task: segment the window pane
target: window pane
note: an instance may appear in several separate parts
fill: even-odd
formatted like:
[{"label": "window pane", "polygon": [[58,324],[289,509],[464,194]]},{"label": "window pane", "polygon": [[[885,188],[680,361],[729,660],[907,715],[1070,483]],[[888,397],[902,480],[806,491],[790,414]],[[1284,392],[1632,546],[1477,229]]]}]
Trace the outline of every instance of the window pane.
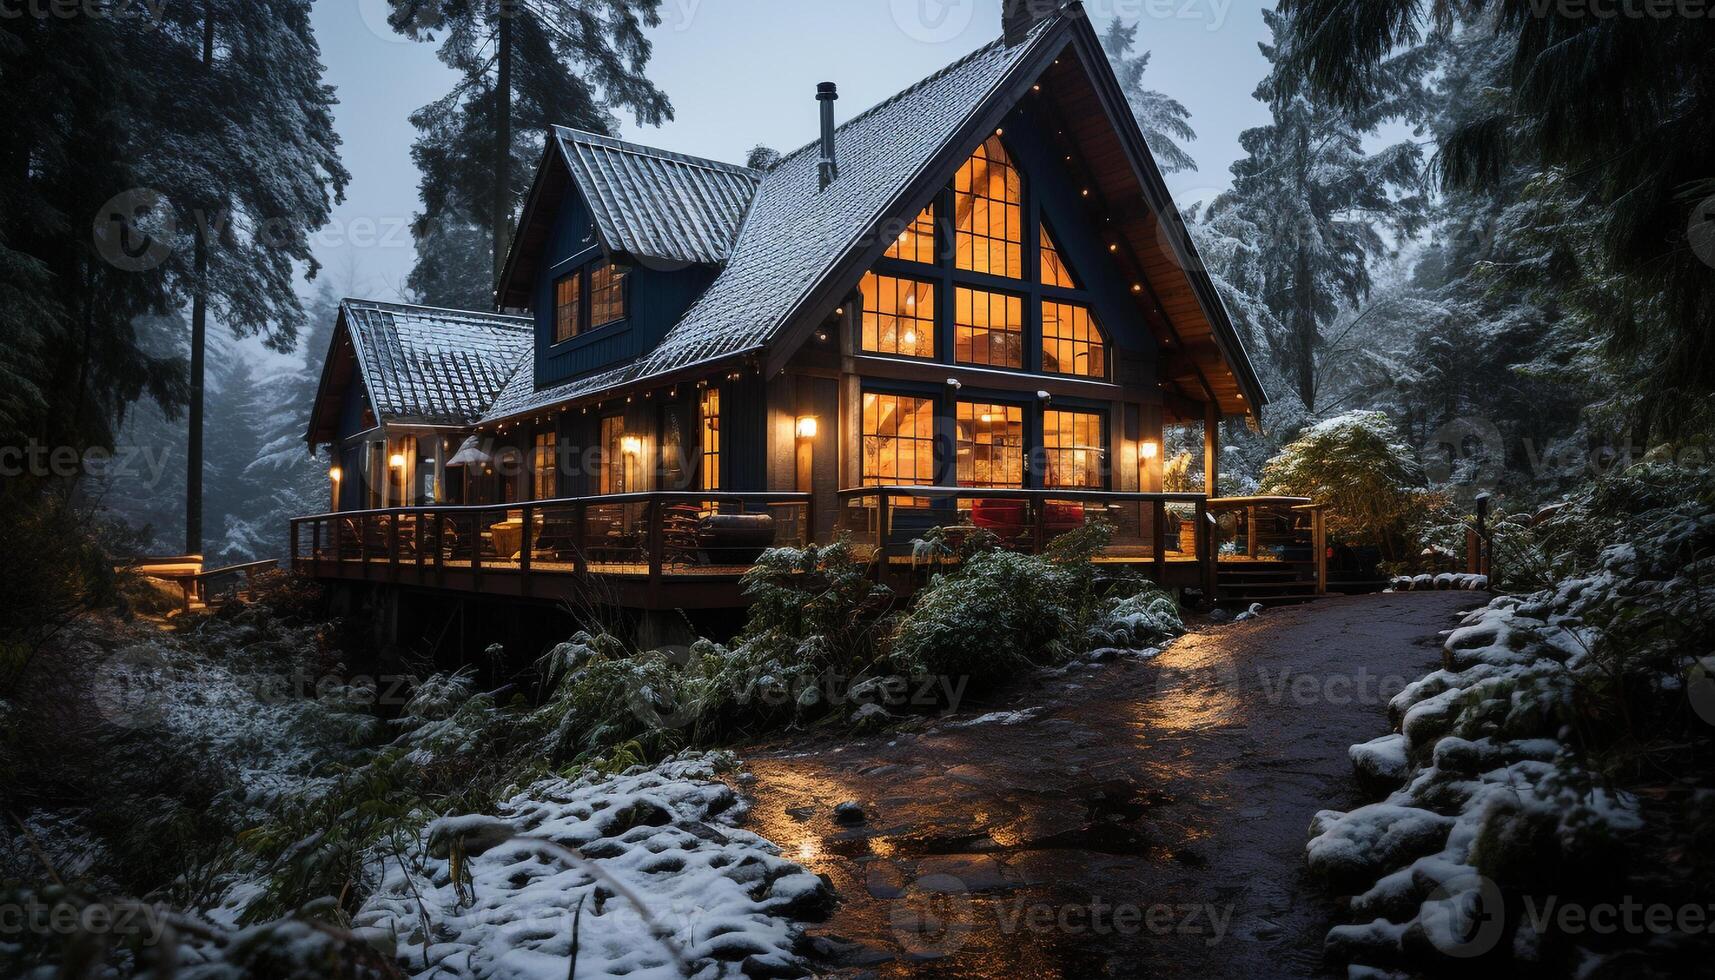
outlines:
[{"label": "window pane", "polygon": [[1046,226],[1040,229],[1041,275],[1043,284],[1069,288],[1078,288],[1076,283],[1062,257]]},{"label": "window pane", "polygon": [[960,486],[979,487],[1023,488],[1025,455],[1022,406],[1015,405],[958,401],[956,412],[958,482]]},{"label": "window pane", "polygon": [[1023,251],[1022,178],[1003,148],[999,137],[990,137],[960,169],[954,180],[955,232],[957,268],[1016,279],[1023,278]]},{"label": "window pane", "polygon": [[919,263],[932,264],[936,261],[934,223],[934,208],[931,204],[906,228],[885,254],[889,257]]},{"label": "window pane", "polygon": [[624,283],[629,273],[616,271],[609,262],[601,261],[590,268],[591,329],[622,319],[626,316]]},{"label": "window pane", "polygon": [[560,342],[577,335],[580,329],[582,281],[581,270],[559,280],[556,286],[556,304],[555,341]]},{"label": "window pane", "polygon": [[955,359],[960,363],[1010,368],[1023,368],[1023,299],[1017,296],[961,287],[957,287],[955,301]]},{"label": "window pane", "polygon": [[704,388],[700,402],[701,420],[701,489],[714,491],[720,489],[720,392],[716,387]]},{"label": "window pane", "polygon": [[1043,371],[1091,377],[1106,377],[1105,347],[1101,331],[1090,311],[1084,306],[1069,303],[1043,302]]},{"label": "window pane", "polygon": [[626,464],[624,456],[624,418],[618,414],[601,418],[601,453],[599,493],[604,494],[626,493]]},{"label": "window pane", "polygon": [[934,477],[933,399],[866,392],[863,397],[862,442],[862,482],[866,486],[931,484]]},{"label": "window pane", "polygon": [[557,485],[557,459],[556,434],[551,432],[537,433],[534,437],[532,459],[532,487],[534,500],[546,500],[555,498]]},{"label": "window pane", "polygon": [[864,304],[862,319],[862,349],[867,352],[928,358],[935,355],[935,286],[930,283],[870,273],[864,277],[861,286]]},{"label": "window pane", "polygon": [[1056,410],[1044,412],[1043,445],[1046,469],[1044,476],[1044,485],[1053,488],[1101,488],[1105,485],[1103,427],[1103,418],[1100,413]]}]

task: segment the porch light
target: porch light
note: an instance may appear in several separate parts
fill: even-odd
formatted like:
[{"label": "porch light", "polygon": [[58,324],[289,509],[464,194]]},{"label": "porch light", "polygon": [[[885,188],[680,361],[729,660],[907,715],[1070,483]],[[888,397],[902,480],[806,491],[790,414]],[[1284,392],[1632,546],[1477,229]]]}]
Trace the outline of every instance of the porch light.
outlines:
[{"label": "porch light", "polygon": [[627,455],[634,456],[640,455],[642,450],[642,443],[639,437],[627,435],[621,438],[621,451]]},{"label": "porch light", "polygon": [[814,416],[801,416],[796,419],[796,435],[802,439],[815,439],[818,433],[818,419]]},{"label": "porch light", "polygon": [[1146,440],[1140,444],[1140,453],[1143,459],[1148,460],[1152,460],[1159,457],[1160,447],[1157,442],[1150,440]]},{"label": "porch light", "polygon": [[399,453],[393,453],[388,461],[393,468],[402,469],[406,466],[406,459],[404,455]]},{"label": "porch light", "polygon": [[342,468],[338,466],[330,467],[329,473],[329,477],[332,482],[337,484],[343,479],[343,472]]}]

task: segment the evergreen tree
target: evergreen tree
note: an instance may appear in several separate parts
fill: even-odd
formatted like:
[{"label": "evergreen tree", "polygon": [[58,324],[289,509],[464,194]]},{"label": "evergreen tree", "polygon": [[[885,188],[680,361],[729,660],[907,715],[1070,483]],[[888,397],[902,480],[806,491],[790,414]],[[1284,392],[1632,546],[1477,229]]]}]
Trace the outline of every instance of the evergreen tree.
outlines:
[{"label": "evergreen tree", "polygon": [[1190,113],[1181,103],[1159,92],[1146,88],[1142,80],[1150,58],[1149,50],[1132,56],[1138,29],[1136,25],[1127,26],[1116,16],[1101,41],[1147,143],[1161,170],[1168,173],[1196,168],[1195,159],[1179,144],[1196,140],[1196,134],[1188,122]]},{"label": "evergreen tree", "polygon": [[1372,293],[1371,264],[1393,252],[1394,243],[1419,231],[1426,220],[1428,201],[1418,190],[1423,157],[1410,140],[1369,153],[1364,138],[1387,120],[1418,116],[1425,108],[1422,80],[1434,57],[1427,46],[1398,54],[1385,66],[1390,80],[1384,94],[1361,113],[1346,113],[1315,99],[1280,68],[1288,54],[1278,43],[1289,35],[1289,25],[1281,14],[1263,12],[1277,43],[1260,45],[1274,68],[1255,95],[1270,106],[1274,121],[1240,134],[1247,156],[1233,165],[1234,187],[1209,205],[1208,221],[1240,225],[1256,251],[1231,285],[1259,299],[1272,312],[1275,329],[1264,338],[1265,348],[1307,411],[1315,412],[1324,380],[1318,368],[1328,340],[1324,330]]},{"label": "evergreen tree", "polygon": [[1486,92],[1458,126],[1438,132],[1442,181],[1447,188],[1497,188],[1517,179],[1519,163],[1527,167],[1536,214],[1507,213],[1508,226],[1544,244],[1557,240],[1553,264],[1531,273],[1580,294],[1579,305],[1593,314],[1583,321],[1633,379],[1645,380],[1633,415],[1674,432],[1688,432],[1712,423],[1709,394],[1715,387],[1715,236],[1715,184],[1708,165],[1715,154],[1715,82],[1709,18],[1638,10],[1603,17],[1594,5],[1544,3],[1534,0],[1282,0],[1296,47],[1290,68],[1322,92],[1353,108],[1376,100],[1390,53],[1421,38],[1426,25],[1444,31],[1459,22],[1489,34],[1497,44],[1498,62]]},{"label": "evergreen tree", "polygon": [[639,125],[657,125],[672,117],[670,102],[643,74],[652,48],[643,31],[658,24],[660,0],[391,0],[390,24],[410,38],[439,42],[439,58],[462,76],[455,89],[410,117],[420,134],[411,151],[419,170],[423,208],[412,225],[420,255],[407,283],[418,302],[482,310],[492,306],[492,290],[511,240],[511,225],[540,158],[542,134],[554,123],[610,135],[618,124],[610,108],[629,108]]}]

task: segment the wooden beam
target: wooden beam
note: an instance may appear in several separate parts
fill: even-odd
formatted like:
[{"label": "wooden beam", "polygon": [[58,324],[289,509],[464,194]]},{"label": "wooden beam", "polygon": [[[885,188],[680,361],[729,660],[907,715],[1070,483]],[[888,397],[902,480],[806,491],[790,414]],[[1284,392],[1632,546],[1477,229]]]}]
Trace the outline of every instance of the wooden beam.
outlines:
[{"label": "wooden beam", "polygon": [[1219,497],[1218,483],[1219,467],[1219,429],[1221,414],[1218,404],[1211,402],[1205,405],[1205,430],[1204,435],[1205,449],[1205,488],[1209,498]]}]

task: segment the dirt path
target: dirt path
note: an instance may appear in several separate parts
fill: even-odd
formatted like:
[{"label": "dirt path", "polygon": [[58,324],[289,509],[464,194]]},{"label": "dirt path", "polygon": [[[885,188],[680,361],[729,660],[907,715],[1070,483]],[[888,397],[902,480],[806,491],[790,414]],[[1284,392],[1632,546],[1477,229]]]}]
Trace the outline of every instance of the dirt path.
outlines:
[{"label": "dirt path", "polygon": [[[1387,697],[1438,662],[1438,633],[1483,599],[1474,594],[1438,592],[1331,599],[1187,636],[1153,661],[1125,660],[1013,687],[998,703],[975,704],[921,732],[762,750],[747,759],[757,777],[752,827],[834,882],[843,899],[832,919],[815,931],[831,970],[898,975],[1009,977],[1092,976],[1276,977],[1316,975],[1331,907],[1302,870],[1306,827],[1315,810],[1356,804],[1346,747],[1385,733]],[[850,828],[837,823],[831,809],[845,799],[860,802],[868,819]],[[960,726],[985,712],[1038,708],[1028,719]]]}]

